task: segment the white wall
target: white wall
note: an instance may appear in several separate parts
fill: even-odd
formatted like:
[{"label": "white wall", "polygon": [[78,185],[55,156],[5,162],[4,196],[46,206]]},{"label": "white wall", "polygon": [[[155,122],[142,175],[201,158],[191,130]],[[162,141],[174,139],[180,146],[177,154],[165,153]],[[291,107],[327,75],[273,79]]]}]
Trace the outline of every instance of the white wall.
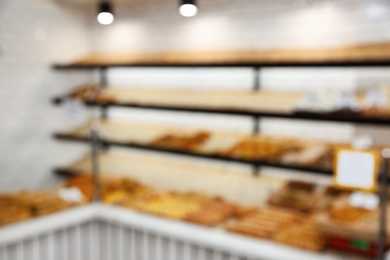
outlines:
[{"label": "white wall", "polygon": [[50,1],[6,0],[0,0],[0,7],[0,106],[0,191],[11,190],[27,187],[32,188],[52,185],[58,182],[51,173],[51,169],[60,162],[71,157],[75,157],[73,145],[59,146],[51,137],[53,130],[68,124],[65,118],[50,102],[50,98],[77,84],[90,80],[88,73],[80,72],[59,73],[50,69],[51,63],[57,59],[72,59],[89,52],[88,24],[90,26],[89,10],[55,4]]}]

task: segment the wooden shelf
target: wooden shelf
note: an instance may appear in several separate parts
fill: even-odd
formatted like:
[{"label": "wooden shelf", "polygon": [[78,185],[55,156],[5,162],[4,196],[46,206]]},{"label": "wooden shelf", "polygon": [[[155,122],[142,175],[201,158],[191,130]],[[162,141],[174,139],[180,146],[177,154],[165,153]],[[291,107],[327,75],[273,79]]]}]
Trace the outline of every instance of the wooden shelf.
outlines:
[{"label": "wooden shelf", "polygon": [[[154,89],[152,90],[110,87],[103,90],[102,95],[105,99],[104,101],[85,101],[86,106],[117,107],[121,107],[190,112],[203,113],[226,114],[244,116],[298,120],[306,120],[336,122],[390,126],[390,117],[363,117],[356,114],[327,114],[303,112],[294,111],[296,103],[303,97],[304,93],[275,93],[262,91],[258,92],[245,91],[217,91],[161,90]],[[51,101],[55,104],[59,105],[70,97],[68,95],[58,96]]]},{"label": "wooden shelf", "polygon": [[[153,151],[186,156],[197,158],[210,159],[222,161],[250,164],[256,166],[262,166],[313,173],[314,174],[331,175],[333,170],[324,168],[301,165],[297,163],[292,164],[288,163],[263,160],[254,160],[232,157],[228,157],[221,154],[231,148],[243,139],[248,135],[237,133],[231,133],[219,131],[210,132],[211,136],[208,141],[197,149],[197,151],[192,151],[161,147],[154,146],[150,144],[156,138],[169,133],[195,133],[195,129],[189,129],[174,127],[165,127],[157,125],[139,124],[133,124],[118,122],[100,121],[101,140],[101,144],[105,147],[113,146],[140,149],[142,150]],[[57,133],[53,136],[59,140],[80,142],[89,143],[90,139],[88,124],[67,132]],[[72,175],[72,172],[67,172],[62,170],[57,173],[64,175]],[[319,145],[320,142],[307,142],[307,148],[311,145]],[[306,142],[302,139],[302,143]]]},{"label": "wooden shelf", "polygon": [[294,49],[290,50],[284,49],[256,50],[219,51],[185,52],[167,52],[145,53],[124,53],[102,54],[93,54],[80,59],[74,62],[57,64],[53,65],[53,69],[88,69],[114,67],[341,67],[390,66],[390,42],[361,45],[349,46],[321,49]]}]

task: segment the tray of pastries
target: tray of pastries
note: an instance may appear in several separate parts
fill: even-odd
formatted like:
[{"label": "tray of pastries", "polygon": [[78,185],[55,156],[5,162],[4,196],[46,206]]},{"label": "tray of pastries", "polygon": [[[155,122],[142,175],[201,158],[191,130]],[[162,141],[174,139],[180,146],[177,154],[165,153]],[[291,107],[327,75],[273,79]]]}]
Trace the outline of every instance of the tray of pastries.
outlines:
[{"label": "tray of pastries", "polygon": [[284,139],[267,136],[250,136],[245,138],[233,147],[222,153],[224,156],[249,160],[265,160],[273,162],[279,160],[285,153],[294,151],[298,151],[302,149],[302,146],[296,140],[290,139]]},{"label": "tray of pastries", "polygon": [[93,188],[93,183],[92,177],[88,174],[80,174],[80,175],[72,177],[67,180],[65,184],[66,187],[73,187],[78,188],[89,201],[91,201],[93,196],[94,189]]},{"label": "tray of pastries", "polygon": [[301,214],[290,210],[278,208],[264,208],[266,209],[261,209],[238,220],[231,224],[226,227],[227,230],[232,232],[255,237],[260,238],[265,238],[270,239],[278,232],[284,228],[301,220],[302,216]]},{"label": "tray of pastries", "polygon": [[288,181],[282,188],[269,198],[268,203],[269,205],[297,210],[304,212],[308,212],[315,209],[316,203],[320,195],[320,193],[316,191],[317,186],[313,183],[296,181]]},{"label": "tray of pastries", "polygon": [[[326,210],[321,212],[316,218],[316,225],[323,233],[328,235],[356,239],[366,239],[372,241],[377,240],[379,217],[378,208],[369,209],[350,205],[348,201],[348,196],[346,195],[335,200],[331,207]],[[388,237],[390,233],[390,226],[387,231]]]},{"label": "tray of pastries", "polygon": [[162,194],[157,194],[144,203],[138,206],[137,209],[144,212],[161,216],[174,219],[178,219],[182,220],[188,215],[195,212],[198,212],[204,204],[205,202],[209,200],[209,196],[193,193],[181,193],[172,192],[168,193]]},{"label": "tray of pastries", "polygon": [[329,210],[336,201],[343,197],[348,196],[351,192],[346,190],[340,189],[336,187],[332,186],[328,186],[326,187],[325,187],[324,191],[320,193],[319,197],[315,204],[315,210],[320,211]]},{"label": "tray of pastries", "polygon": [[277,242],[311,251],[321,251],[325,249],[326,245],[326,238],[322,232],[316,227],[313,217],[306,217],[302,222],[287,226],[279,231],[273,236],[273,240]]},{"label": "tray of pastries", "polygon": [[72,204],[65,201],[63,199],[59,197],[57,193],[58,189],[52,189],[54,190],[41,191],[33,193],[29,202],[32,212],[34,216],[40,216],[53,213],[59,211],[69,208],[73,205]]},{"label": "tray of pastries", "polygon": [[126,208],[137,208],[141,204],[145,202],[150,198],[156,195],[156,191],[150,187],[132,180],[124,178],[120,178],[122,179],[107,180],[103,188],[103,202],[108,204],[112,204],[122,206]]},{"label": "tray of pastries", "polygon": [[170,134],[165,134],[157,138],[150,143],[151,146],[170,149],[188,151],[195,151],[210,138],[211,134],[205,131],[200,131],[195,133],[189,134],[176,134],[168,133]]},{"label": "tray of pastries", "polygon": [[0,195],[0,209],[1,207],[0,216],[0,226],[1,226],[28,219],[33,217],[32,213],[28,204],[29,193],[25,191],[19,191],[21,192],[9,193]]},{"label": "tray of pastries", "polygon": [[92,85],[88,84],[79,87],[70,92],[66,97],[82,101],[83,102],[91,102],[104,103],[108,103],[112,101],[114,101],[114,99],[111,95],[107,95],[102,89],[95,85]]},{"label": "tray of pastries", "polygon": [[202,225],[211,226],[215,226],[220,224],[235,215],[237,207],[235,204],[225,201],[220,198],[216,198],[204,203],[198,211],[188,214],[184,219],[184,220],[198,224]]}]

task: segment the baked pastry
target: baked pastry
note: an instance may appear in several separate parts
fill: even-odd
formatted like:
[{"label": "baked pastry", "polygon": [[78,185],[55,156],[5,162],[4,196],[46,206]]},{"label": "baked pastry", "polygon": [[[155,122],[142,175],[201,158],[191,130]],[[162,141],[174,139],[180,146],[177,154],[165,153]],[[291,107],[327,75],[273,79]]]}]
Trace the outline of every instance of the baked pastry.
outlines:
[{"label": "baked pastry", "polygon": [[102,89],[95,85],[84,85],[72,91],[68,96],[70,98],[79,100],[83,102],[96,102],[102,104],[108,103],[114,101],[114,98],[110,95],[101,90]]},{"label": "baked pastry", "polygon": [[326,244],[326,237],[317,229],[315,225],[311,219],[307,219],[301,223],[296,224],[287,226],[276,233],[273,239],[274,241],[300,248],[313,251],[321,251],[325,248]]},{"label": "baked pastry", "polygon": [[234,224],[227,226],[227,230],[233,232],[255,237],[262,238],[270,238],[282,229],[289,225],[297,222],[301,220],[302,216],[298,213],[293,211],[283,209],[273,208],[266,208],[268,209],[263,209],[242,219],[235,222]]},{"label": "baked pastry", "polygon": [[253,214],[257,213],[259,209],[257,207],[251,206],[237,206],[234,217],[238,219],[242,219]]},{"label": "baked pastry", "polygon": [[159,137],[151,142],[150,145],[163,148],[179,150],[190,151],[194,151],[198,149],[200,145],[207,141],[210,136],[210,133],[203,131],[190,135],[168,134],[162,135],[164,136]]},{"label": "baked pastry", "polygon": [[192,193],[185,194],[172,193],[163,194],[157,195],[150,199],[136,208],[144,212],[162,216],[174,219],[183,219],[190,214],[196,212],[200,210],[203,204],[209,197]]},{"label": "baked pastry", "polygon": [[32,213],[28,204],[28,199],[31,198],[29,192],[25,191],[19,191],[21,192],[2,194],[0,196],[0,226],[9,224],[27,219],[32,218]]},{"label": "baked pastry", "polygon": [[219,198],[217,198],[204,203],[204,204],[199,211],[188,214],[184,219],[184,220],[195,223],[208,226],[214,226],[219,224],[226,220],[234,215],[237,208],[237,206],[231,203],[225,201]]},{"label": "baked pastry", "polygon": [[85,174],[80,174],[80,175],[72,177],[68,179],[65,185],[67,187],[74,187],[79,189],[88,200],[89,201],[93,200],[92,199],[94,190],[92,182],[93,181],[91,175]]},{"label": "baked pastry", "polygon": [[333,220],[342,224],[351,225],[351,224],[355,224],[363,220],[370,215],[376,211],[374,210],[370,210],[362,208],[358,208],[349,206],[344,206],[346,207],[335,207],[330,209],[328,213],[329,217]]},{"label": "baked pastry", "polygon": [[314,209],[316,200],[317,200],[318,196],[315,191],[316,186],[312,183],[295,181],[290,181],[275,194],[269,199],[268,204],[273,206],[292,209],[299,210],[303,212],[307,212]]},{"label": "baked pastry", "polygon": [[251,136],[244,139],[227,151],[223,153],[224,156],[231,157],[240,158],[248,160],[257,160],[278,161],[285,153],[293,151],[300,151],[301,147],[298,142],[291,139],[285,139],[277,138],[266,136]]}]

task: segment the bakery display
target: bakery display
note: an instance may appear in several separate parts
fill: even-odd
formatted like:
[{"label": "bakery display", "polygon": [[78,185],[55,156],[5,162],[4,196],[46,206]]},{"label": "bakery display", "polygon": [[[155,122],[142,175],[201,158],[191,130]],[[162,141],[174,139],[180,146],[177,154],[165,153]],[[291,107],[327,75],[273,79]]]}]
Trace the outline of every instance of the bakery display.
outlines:
[{"label": "bakery display", "polygon": [[[128,177],[108,177],[104,176],[99,179],[102,202],[107,204],[138,211],[158,216],[205,226],[223,228],[231,232],[256,238],[267,239],[290,246],[312,251],[323,251],[329,243],[333,248],[337,248],[335,237],[340,238],[346,232],[348,238],[363,239],[374,242],[377,226],[373,225],[378,216],[377,211],[351,207],[344,203],[348,192],[332,187],[327,187],[320,189],[313,183],[294,181],[287,182],[268,199],[268,206],[261,207],[234,203],[221,197],[209,195],[201,192],[183,192],[160,190]],[[63,186],[67,189],[76,189],[82,193],[83,199],[77,202],[68,201],[59,195],[58,191],[60,187],[36,192],[24,191],[0,195],[0,205],[3,210],[0,214],[0,226],[60,211],[84,203],[92,198],[93,187],[91,175],[83,174],[68,179]]]}]

